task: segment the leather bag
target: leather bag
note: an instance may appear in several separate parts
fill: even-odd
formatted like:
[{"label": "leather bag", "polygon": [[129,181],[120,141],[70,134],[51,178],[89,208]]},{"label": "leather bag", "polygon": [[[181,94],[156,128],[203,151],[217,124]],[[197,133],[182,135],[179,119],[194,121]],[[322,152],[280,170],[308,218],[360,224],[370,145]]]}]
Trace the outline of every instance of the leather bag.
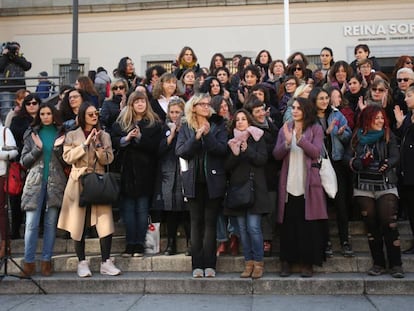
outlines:
[{"label": "leather bag", "polygon": [[239,210],[246,209],[253,206],[255,201],[254,177],[254,173],[250,172],[248,180],[242,184],[236,185],[229,185],[227,189],[225,200],[225,206],[229,209]]}]

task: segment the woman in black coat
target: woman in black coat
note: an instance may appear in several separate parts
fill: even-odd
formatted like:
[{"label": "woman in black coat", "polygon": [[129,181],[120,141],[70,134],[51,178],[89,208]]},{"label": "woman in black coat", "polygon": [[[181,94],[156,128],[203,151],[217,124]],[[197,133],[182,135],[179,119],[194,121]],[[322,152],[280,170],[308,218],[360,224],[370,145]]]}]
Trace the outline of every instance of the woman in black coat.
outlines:
[{"label": "woman in black coat", "polygon": [[[155,210],[163,210],[167,224],[167,231],[168,243],[163,255],[174,255],[177,251],[176,243],[177,229],[180,222],[184,223],[183,224],[187,240],[187,246],[189,245],[190,231],[190,227],[189,214],[184,199],[182,191],[182,184],[179,160],[175,153],[175,149],[177,141],[178,134],[181,127],[181,119],[184,109],[185,101],[176,95],[170,99],[168,106],[166,122],[162,129],[162,138],[158,149],[159,169],[157,176],[156,189],[153,202],[153,206]],[[185,255],[190,255],[188,248]]]},{"label": "woman in black coat", "polygon": [[204,277],[215,277],[216,259],[216,226],[218,213],[224,196],[226,180],[224,166],[224,162],[227,151],[227,133],[223,118],[213,113],[210,103],[211,98],[208,94],[203,93],[193,96],[186,104],[185,109],[186,122],[181,126],[176,145],[176,154],[180,157],[184,195],[187,199],[190,212],[191,230],[191,245],[193,277],[197,278]]},{"label": "woman in black coat", "polygon": [[241,275],[244,278],[250,277],[255,278],[260,278],[263,274],[263,258],[264,254],[263,249],[263,237],[261,227],[261,220],[262,214],[270,213],[270,205],[265,174],[265,166],[268,158],[265,140],[263,137],[264,131],[252,125],[254,124],[253,119],[248,111],[244,109],[240,109],[234,115],[232,126],[234,137],[229,140],[228,144],[231,150],[226,161],[226,169],[230,174],[229,187],[244,184],[249,178],[253,178],[254,182],[254,204],[250,207],[238,210],[232,210],[225,207],[224,213],[233,216],[237,216],[245,261],[245,269]]},{"label": "woman in black coat", "polygon": [[157,152],[161,137],[161,128],[158,116],[152,110],[145,92],[133,92],[129,97],[127,106],[122,112],[112,129],[112,140],[115,148],[119,149],[123,152],[121,170],[121,199],[120,206],[123,220],[126,226],[126,249],[122,256],[127,257],[131,256],[138,257],[143,256],[146,233],[148,225],[148,215],[150,203],[153,194],[155,181],[157,162]]}]

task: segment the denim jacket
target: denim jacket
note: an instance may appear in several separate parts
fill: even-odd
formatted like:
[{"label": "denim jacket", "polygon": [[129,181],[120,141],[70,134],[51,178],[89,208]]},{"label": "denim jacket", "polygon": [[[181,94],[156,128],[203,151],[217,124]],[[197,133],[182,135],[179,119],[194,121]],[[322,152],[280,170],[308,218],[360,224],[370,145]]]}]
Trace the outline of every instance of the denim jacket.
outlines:
[{"label": "denim jacket", "polygon": [[[346,149],[350,141],[352,134],[352,132],[350,128],[347,124],[347,121],[344,115],[336,108],[332,108],[332,112],[329,114],[327,122],[329,126],[335,120],[336,123],[330,135],[332,150],[331,157],[333,161],[338,161],[342,160]],[[340,135],[338,135],[338,131],[343,125],[347,125],[345,131]]]}]

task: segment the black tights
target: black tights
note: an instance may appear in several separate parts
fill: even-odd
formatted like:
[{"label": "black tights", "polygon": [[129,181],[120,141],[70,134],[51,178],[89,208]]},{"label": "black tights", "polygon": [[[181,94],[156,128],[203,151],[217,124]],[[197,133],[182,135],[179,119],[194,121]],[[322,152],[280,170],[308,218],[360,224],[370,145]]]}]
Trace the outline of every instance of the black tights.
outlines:
[{"label": "black tights", "polygon": [[389,261],[389,268],[402,265],[400,249],[400,239],[397,224],[398,198],[392,194],[386,194],[375,200],[374,198],[359,196],[355,198],[358,205],[360,207],[362,218],[366,226],[369,246],[374,263],[374,264],[386,268],[383,244],[385,243],[387,253],[387,257]]},{"label": "black tights", "polygon": [[[74,240],[74,245],[75,251],[79,261],[85,260],[85,235],[87,226],[90,222],[90,211],[91,213],[90,207],[87,207],[85,218],[84,231],[81,240],[79,241]],[[108,235],[108,236],[101,238],[100,239],[101,258],[103,263],[104,262],[110,258],[110,254],[112,243],[112,234]]]}]

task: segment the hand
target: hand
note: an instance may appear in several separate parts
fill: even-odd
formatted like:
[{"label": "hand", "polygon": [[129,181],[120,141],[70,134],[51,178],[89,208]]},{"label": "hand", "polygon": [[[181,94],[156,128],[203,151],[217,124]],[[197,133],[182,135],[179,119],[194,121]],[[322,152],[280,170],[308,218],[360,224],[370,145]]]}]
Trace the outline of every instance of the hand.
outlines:
[{"label": "hand", "polygon": [[230,94],[228,90],[224,89],[223,98],[225,99],[229,99],[230,98]]},{"label": "hand", "polygon": [[364,100],[363,96],[360,96],[358,100],[358,107],[360,111],[363,111],[365,109],[367,105]]},{"label": "hand", "polygon": [[207,135],[209,133],[210,129],[210,125],[207,121],[204,125],[203,135]]},{"label": "hand", "polygon": [[240,146],[240,148],[241,152],[245,152],[247,150],[248,146],[247,141],[243,141]]},{"label": "hand", "polygon": [[328,134],[328,135],[332,133],[330,132],[332,132],[334,128],[337,123],[337,119],[333,119],[332,122],[331,122],[326,130],[326,134]]},{"label": "hand", "polygon": [[59,137],[55,140],[54,145],[54,147],[57,147],[63,144],[65,139],[65,135],[63,135]]},{"label": "hand", "polygon": [[348,86],[347,82],[345,81],[342,86],[341,91],[342,94],[345,94],[346,90],[347,90]]},{"label": "hand", "polygon": [[383,160],[385,161],[381,161],[381,163],[379,165],[379,172],[381,172],[381,173],[386,171],[387,170],[389,166],[388,163],[388,159]]},{"label": "hand", "polygon": [[386,108],[386,107],[388,103],[388,90],[385,90],[382,98],[382,107],[385,108]]},{"label": "hand", "polygon": [[36,146],[40,149],[42,149],[43,145],[41,140],[39,136],[34,131],[33,133],[32,131],[31,136]]},{"label": "hand", "polygon": [[196,134],[195,136],[196,140],[200,140],[203,134],[204,128],[203,126],[201,127],[200,128],[196,130]]},{"label": "hand", "polygon": [[125,141],[130,141],[135,138],[138,137],[139,137],[140,133],[140,128],[138,127],[136,127],[128,133],[125,139],[127,140]]},{"label": "hand", "polygon": [[396,105],[394,108],[394,115],[397,123],[397,127],[400,127],[403,122],[404,118],[404,114],[399,105]]},{"label": "hand", "polygon": [[86,139],[84,143],[84,145],[89,146],[90,143],[95,140],[95,137],[97,132],[96,128],[93,128],[92,130]]},{"label": "hand", "polygon": [[177,128],[177,127],[176,123],[172,122],[170,122],[167,124],[170,130],[171,134],[175,133]]},{"label": "hand", "polygon": [[345,132],[347,125],[343,125],[343,126],[339,128],[337,133],[339,134],[337,135],[341,135]]},{"label": "hand", "polygon": [[285,140],[287,145],[290,146],[292,141],[292,130],[288,128],[288,126],[286,122],[283,126],[283,132],[285,136]]}]

